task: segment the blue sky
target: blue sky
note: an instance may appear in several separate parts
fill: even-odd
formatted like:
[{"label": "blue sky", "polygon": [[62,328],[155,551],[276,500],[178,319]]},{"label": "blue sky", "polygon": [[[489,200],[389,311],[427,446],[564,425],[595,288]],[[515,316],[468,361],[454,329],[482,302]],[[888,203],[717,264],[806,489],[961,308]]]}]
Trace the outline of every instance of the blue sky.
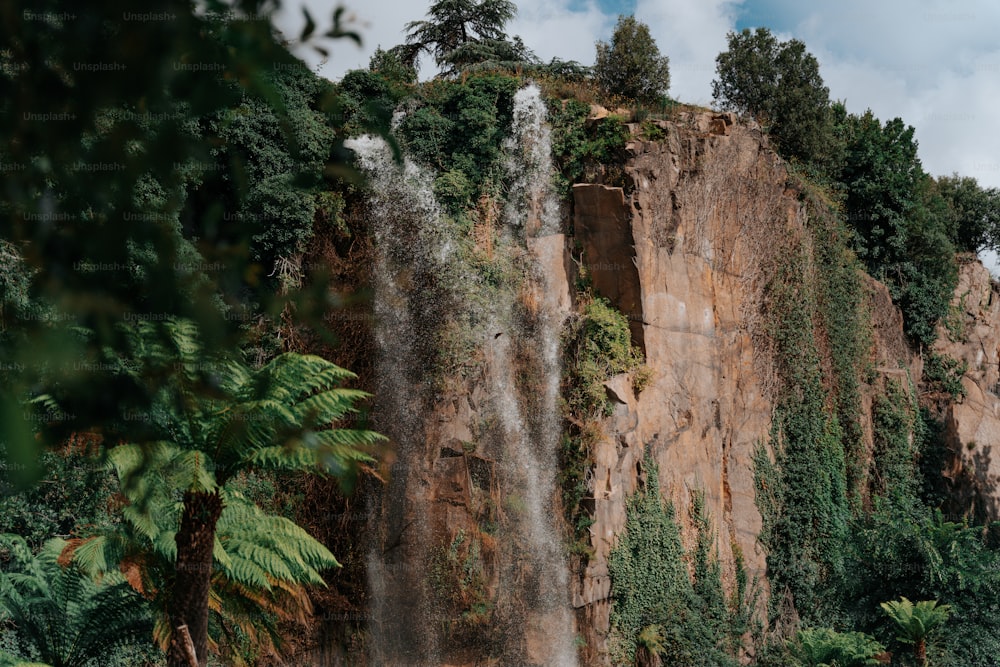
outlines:
[{"label": "blue sky", "polygon": [[[596,40],[608,40],[619,13],[633,13],[648,26],[661,51],[671,58],[671,96],[684,102],[712,105],[710,81],[715,77],[715,57],[726,48],[727,31],[766,25],[782,39],[799,38],[820,62],[821,73],[833,99],[845,100],[850,111],[860,113],[869,108],[884,121],[897,116],[916,127],[924,169],[935,175],[957,172],[976,177],[982,185],[1000,187],[1000,132],[996,131],[1000,102],[1000,0],[693,0],[517,0],[518,14],[507,30],[520,36],[544,61],[556,56],[592,65]],[[323,75],[335,80],[350,68],[364,67],[376,46],[390,47],[404,41],[403,27],[408,21],[424,19],[430,0],[342,0],[365,42],[361,49],[342,41],[331,43],[332,59],[323,65],[311,58]],[[303,1],[317,16],[330,15],[331,0],[285,0],[289,32],[296,29]],[[420,76],[433,77],[434,71],[425,67]]]}]

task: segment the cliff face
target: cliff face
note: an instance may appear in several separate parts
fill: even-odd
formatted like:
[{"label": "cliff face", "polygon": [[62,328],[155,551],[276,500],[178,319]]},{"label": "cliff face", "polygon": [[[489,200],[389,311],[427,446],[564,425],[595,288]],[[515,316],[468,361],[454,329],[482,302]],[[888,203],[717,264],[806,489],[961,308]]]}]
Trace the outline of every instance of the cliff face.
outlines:
[{"label": "cliff face", "polygon": [[597,659],[609,627],[610,585],[606,559],[624,525],[626,499],[635,492],[643,458],[650,454],[659,464],[661,488],[673,499],[678,517],[687,517],[693,491],[702,491],[719,535],[720,560],[731,577],[735,548],[741,549],[750,574],[764,580],[765,556],[756,540],[762,521],[754,502],[752,455],[757,443],[767,440],[772,404],[769,393],[766,350],[754,350],[755,295],[760,286],[760,244],[769,232],[795,228],[798,204],[785,190],[785,172],[754,130],[732,124],[732,118],[703,115],[662,126],[667,138],[659,142],[634,141],[629,144],[629,193],[594,183],[574,187],[576,235],[583,244],[585,264],[597,292],[610,298],[630,321],[634,342],[643,349],[653,378],[637,398],[627,377],[616,378],[606,386],[617,407],[593,453],[594,525],[590,528],[594,557],[574,583],[573,596]]},{"label": "cliff face", "polygon": [[[657,141],[644,140],[634,125],[625,166],[626,187],[584,182],[573,187],[572,243],[539,218],[546,207],[533,199],[523,203],[529,219],[494,238],[490,229],[473,228],[476,258],[507,252],[528,278],[516,291],[478,304],[472,359],[431,387],[419,353],[405,369],[399,349],[443,341],[447,316],[380,332],[382,374],[409,408],[383,404],[393,392],[375,391],[377,428],[392,435],[400,458],[386,471],[391,480],[374,504],[376,547],[370,557],[372,633],[389,637],[387,646],[366,650],[368,662],[395,659],[403,664],[469,665],[493,658],[504,664],[577,664],[571,635],[579,636],[579,665],[611,665],[608,641],[612,601],[608,559],[626,524],[627,501],[645,482],[647,456],[658,465],[660,490],[673,501],[685,548],[692,549],[696,529],[689,513],[697,493],[704,495],[726,588],[733,588],[739,559],[759,587],[758,612],[770,595],[764,551],[759,541],[763,520],[755,502],[754,451],[762,444],[769,447],[780,382],[771,322],[767,321],[768,286],[792,247],[803,250],[802,283],[814,269],[806,223],[809,213],[783,164],[756,126],[736,122],[732,115],[688,112],[671,121],[655,121]],[[540,544],[560,545],[568,529],[558,523],[560,495],[551,483],[559,431],[552,433],[551,365],[561,323],[572,316],[578,270],[628,318],[633,343],[643,350],[649,378],[638,394],[629,375],[616,376],[605,384],[613,412],[597,424],[598,437],[591,444],[585,506],[591,518],[588,556],[572,560],[568,581],[556,575],[563,547],[548,549],[544,565],[533,561]],[[952,476],[971,502],[992,503],[1000,464],[992,462],[990,445],[1000,434],[1000,400],[993,392],[999,380],[1000,339],[990,324],[1000,322],[1000,302],[979,266],[965,266],[959,291],[964,330],[955,343],[942,336],[942,351],[969,360],[965,401],[947,409],[953,442]],[[864,276],[860,326],[870,327],[869,371],[859,382],[863,470],[874,453],[872,404],[887,379],[921,378],[921,363],[904,340],[901,316],[883,285]],[[434,274],[468,279],[461,266],[440,267],[417,281],[418,270],[402,263],[384,278],[394,287],[386,304],[414,322],[454,286],[433,283]],[[389,260],[406,262],[413,253],[438,263],[462,241],[420,231],[420,249],[405,238]],[[401,185],[395,217],[380,224],[423,230]],[[822,356],[822,322],[814,322]],[[562,612],[575,609],[575,622]]]},{"label": "cliff face", "polygon": [[[572,579],[573,602],[586,643],[585,664],[610,664],[608,652],[612,584],[607,559],[626,523],[626,502],[642,483],[645,456],[658,464],[660,488],[673,502],[686,548],[693,548],[695,528],[689,514],[696,493],[702,494],[713,524],[724,584],[732,588],[740,555],[749,578],[759,582],[758,612],[769,595],[765,553],[758,540],[763,522],[755,501],[753,453],[760,443],[770,446],[771,424],[779,383],[774,347],[765,310],[766,286],[792,245],[811,252],[803,224],[807,212],[784,167],[755,127],[735,123],[731,116],[702,113],[659,125],[665,136],[654,142],[637,139],[628,144],[627,188],[584,183],[574,186],[575,234],[583,250],[583,264],[595,288],[628,316],[634,343],[643,349],[652,378],[637,396],[628,376],[616,377],[605,385],[615,405],[614,414],[602,423],[602,436],[594,447],[590,488],[594,522],[589,531],[594,555]],[[863,470],[868,468],[873,452],[872,399],[885,385],[885,377],[920,379],[921,364],[904,339],[902,318],[883,285],[863,275],[863,296],[857,327],[871,327],[867,363],[875,372],[859,380]]]},{"label": "cliff face", "polygon": [[1000,291],[984,265],[967,257],[960,265],[959,278],[948,318],[940,327],[934,351],[960,361],[966,366],[959,379],[965,395],[944,404],[945,437],[948,447],[945,464],[945,476],[947,480],[950,518],[960,521],[963,516],[973,516],[981,520],[994,521],[1000,519],[1000,453],[992,450],[1000,444],[1000,316]]}]

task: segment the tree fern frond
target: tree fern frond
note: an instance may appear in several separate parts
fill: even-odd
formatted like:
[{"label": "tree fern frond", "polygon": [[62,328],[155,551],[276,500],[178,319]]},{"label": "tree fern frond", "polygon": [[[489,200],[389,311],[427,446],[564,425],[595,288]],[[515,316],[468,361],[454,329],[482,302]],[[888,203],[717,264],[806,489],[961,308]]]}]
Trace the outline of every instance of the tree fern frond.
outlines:
[{"label": "tree fern frond", "polygon": [[320,425],[328,424],[342,419],[345,415],[356,412],[355,403],[371,396],[367,392],[351,389],[329,389],[309,396],[294,405],[295,413],[300,423],[308,423]]},{"label": "tree fern frond", "polygon": [[231,555],[231,566],[225,570],[226,577],[245,585],[255,587],[266,590],[270,590],[270,584],[265,571],[256,561],[251,558],[246,558],[238,551],[234,551]]},{"label": "tree fern frond", "polygon": [[255,449],[249,452],[244,456],[243,460],[246,465],[251,465],[265,469],[278,470],[304,470],[318,467],[318,461],[316,452],[305,447],[297,447],[291,448],[280,446],[272,446]]},{"label": "tree fern frond", "polygon": [[96,583],[74,567],[62,567],[58,561],[67,548],[67,541],[54,539],[46,543],[36,556],[12,564],[12,571],[0,573],[0,607],[12,619],[14,631],[23,644],[31,646],[40,658],[49,663],[71,667],[81,666],[105,655],[117,645],[131,642],[151,630],[152,620],[144,601],[123,583]]}]

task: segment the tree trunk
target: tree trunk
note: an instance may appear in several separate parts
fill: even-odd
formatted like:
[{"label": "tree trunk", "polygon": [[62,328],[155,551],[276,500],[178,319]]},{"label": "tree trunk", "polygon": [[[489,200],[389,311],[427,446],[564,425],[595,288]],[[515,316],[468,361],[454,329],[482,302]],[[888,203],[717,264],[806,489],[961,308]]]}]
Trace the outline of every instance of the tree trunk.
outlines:
[{"label": "tree trunk", "polygon": [[[204,667],[207,663],[208,629],[208,601],[213,561],[213,554],[216,525],[223,507],[219,493],[192,492],[185,492],[180,527],[176,535],[177,555],[173,593],[170,603],[169,614],[172,633],[168,653],[168,666],[173,667]],[[197,658],[197,666],[191,665],[183,638],[177,628],[186,624]]]},{"label": "tree trunk", "polygon": [[926,641],[923,639],[918,639],[914,645],[914,655],[919,665],[926,667],[927,663],[926,650]]}]

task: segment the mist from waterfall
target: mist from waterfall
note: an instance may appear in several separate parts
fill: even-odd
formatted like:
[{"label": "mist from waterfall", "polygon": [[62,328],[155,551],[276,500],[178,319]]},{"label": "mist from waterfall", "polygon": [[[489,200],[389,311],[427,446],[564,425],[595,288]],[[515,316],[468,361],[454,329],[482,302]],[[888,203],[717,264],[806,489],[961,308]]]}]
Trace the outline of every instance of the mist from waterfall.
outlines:
[{"label": "mist from waterfall", "polygon": [[[376,252],[374,275],[377,355],[374,423],[396,446],[396,457],[382,502],[379,531],[382,548],[369,556],[373,651],[377,664],[417,666],[451,664],[452,654],[427,573],[435,555],[448,546],[427,522],[433,503],[434,460],[442,443],[428,442],[427,407],[442,398],[427,387],[427,368],[442,322],[460,317],[480,349],[478,375],[489,398],[478,408],[480,420],[496,425],[481,434],[476,453],[495,462],[501,495],[509,504],[495,535],[497,554],[494,619],[505,635],[490,655],[501,663],[572,667],[578,663],[556,477],[561,430],[559,406],[561,313],[536,251],[536,239],[559,232],[561,212],[551,184],[551,148],[543,101],[537,87],[531,85],[515,94],[511,136],[504,142],[508,188],[502,224],[497,230],[499,251],[515,257],[526,274],[520,289],[498,289],[484,285],[462,254],[462,237],[434,199],[431,175],[408,160],[398,163],[382,140],[365,137],[348,141],[369,181],[368,201]],[[530,379],[524,379],[526,358]]]},{"label": "mist from waterfall", "polygon": [[[447,300],[447,288],[437,281],[452,274],[454,245],[433,192],[430,176],[407,159],[400,165],[383,139],[366,136],[346,142],[369,179],[370,191],[368,196],[376,254],[374,273],[374,304],[376,347],[375,423],[378,430],[389,437],[397,449],[382,507],[381,534],[382,550],[369,556],[369,583],[372,595],[371,613],[375,660],[382,664],[433,665],[441,663],[436,633],[424,627],[434,612],[424,566],[430,557],[431,536],[423,508],[430,501],[421,482],[424,442],[423,411],[428,391],[422,376],[429,354],[428,341],[422,336],[425,320]],[[430,281],[439,289],[426,289]]]}]

